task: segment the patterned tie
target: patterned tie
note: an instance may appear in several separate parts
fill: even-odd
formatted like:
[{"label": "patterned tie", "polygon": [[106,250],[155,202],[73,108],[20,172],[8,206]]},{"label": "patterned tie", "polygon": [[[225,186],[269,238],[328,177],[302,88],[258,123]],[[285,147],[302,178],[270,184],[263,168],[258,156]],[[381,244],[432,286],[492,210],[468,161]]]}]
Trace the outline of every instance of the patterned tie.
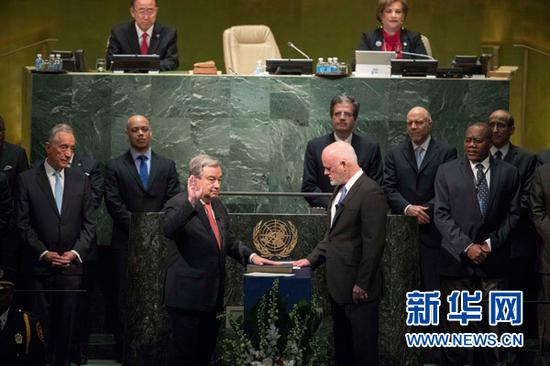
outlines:
[{"label": "patterned tie", "polygon": [[483,173],[484,168],[482,164],[476,164],[477,172],[476,178],[477,184],[477,194],[480,210],[483,217],[485,217],[489,198],[489,190],[487,181],[484,172]]},{"label": "patterned tie", "polygon": [[140,160],[140,164],[139,175],[144,188],[147,188],[148,184],[148,179],[149,175],[146,162],[148,159],[148,157],[144,155],[141,155],[136,158]]},{"label": "patterned tie", "polygon": [[147,33],[143,33],[141,37],[140,53],[143,55],[149,54],[148,53],[148,46],[147,41],[148,35]]},{"label": "patterned tie", "polygon": [[53,174],[55,178],[55,183],[54,187],[55,193],[55,200],[56,204],[59,214],[61,214],[62,205],[63,197],[63,186],[62,188],[61,181],[60,172],[56,171],[55,170]]},{"label": "patterned tie", "polygon": [[501,151],[499,150],[497,150],[494,155],[496,159],[501,160],[503,159],[503,155]]},{"label": "patterned tie", "polygon": [[415,159],[416,157],[417,168],[420,168],[423,158],[423,152],[424,150],[422,146],[418,146],[415,150]]},{"label": "patterned tie", "polygon": [[211,203],[205,203],[204,206],[208,218],[210,223],[210,225],[215,236],[217,243],[219,249],[221,249],[221,240],[219,230],[215,219],[213,213]]}]

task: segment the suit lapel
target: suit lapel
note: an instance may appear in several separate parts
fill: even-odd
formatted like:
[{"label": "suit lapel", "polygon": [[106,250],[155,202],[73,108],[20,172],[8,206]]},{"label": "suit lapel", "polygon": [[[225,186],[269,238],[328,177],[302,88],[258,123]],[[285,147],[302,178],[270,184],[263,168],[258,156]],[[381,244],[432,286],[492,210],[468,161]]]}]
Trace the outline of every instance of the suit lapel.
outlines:
[{"label": "suit lapel", "polygon": [[149,189],[152,185],[152,183],[158,174],[159,172],[159,160],[157,155],[153,152],[151,152],[151,156],[150,169],[148,181],[148,187],[146,187],[146,190],[150,190]]},{"label": "suit lapel", "polygon": [[516,153],[517,155],[517,150],[515,146],[510,143],[508,152],[504,158],[503,160],[507,162],[512,164],[515,158]]},{"label": "suit lapel", "polygon": [[404,158],[417,174],[418,170],[418,169],[412,143],[411,141],[408,141],[402,150]]},{"label": "suit lapel", "polygon": [[62,215],[66,212],[67,206],[69,203],[69,198],[68,200],[70,190],[73,188],[73,181],[71,168],[67,168],[63,170],[65,171],[64,172],[64,173],[63,196],[61,214]]},{"label": "suit lapel", "polygon": [[[354,195],[359,188],[365,176],[364,172],[357,181],[353,185],[349,191],[346,195],[343,202],[339,206],[336,210],[334,217],[332,221],[331,230],[336,224],[338,219],[342,213],[345,208],[346,204],[352,200]],[[336,195],[342,186],[338,186],[333,194],[331,201],[336,197]]]},{"label": "suit lapel", "polygon": [[137,171],[136,166],[134,162],[131,154],[129,150],[125,155],[123,161],[123,163],[126,167],[129,172],[129,173],[135,180],[139,187],[140,187],[145,191],[146,191],[146,187],[144,187],[140,178]]},{"label": "suit lapel", "polygon": [[37,170],[37,178],[38,184],[51,207],[51,208],[59,217],[59,214],[55,200],[45,169],[42,164]]},{"label": "suit lapel", "polygon": [[[215,216],[215,218],[220,236],[221,246],[221,251],[223,251],[225,247],[225,239],[226,241],[224,229],[222,230],[224,223],[222,219],[222,215],[223,213],[221,207],[221,205],[215,204],[213,202],[213,208]],[[212,230],[212,234],[215,240],[215,237],[213,232]]]},{"label": "suit lapel", "polygon": [[490,168],[489,172],[490,176],[489,199],[487,207],[487,212],[491,212],[491,207],[495,199],[498,188],[500,177],[501,170],[499,164],[491,156],[490,161]]},{"label": "suit lapel", "polygon": [[129,40],[128,44],[129,44],[134,54],[140,54],[140,46],[134,22],[130,22],[128,32],[128,36]]},{"label": "suit lapel", "polygon": [[421,164],[419,171],[420,172],[425,168],[434,157],[436,155],[436,151],[438,147],[439,146],[436,146],[435,142],[432,138],[429,144]]},{"label": "suit lapel", "polygon": [[157,51],[159,47],[160,41],[160,31],[159,26],[155,23],[153,30],[148,50],[148,54],[155,54]]}]

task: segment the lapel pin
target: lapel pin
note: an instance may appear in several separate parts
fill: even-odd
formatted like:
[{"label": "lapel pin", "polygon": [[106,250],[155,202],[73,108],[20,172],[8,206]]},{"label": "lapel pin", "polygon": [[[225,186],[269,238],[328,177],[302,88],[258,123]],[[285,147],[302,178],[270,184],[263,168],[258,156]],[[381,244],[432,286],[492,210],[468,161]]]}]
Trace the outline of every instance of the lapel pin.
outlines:
[{"label": "lapel pin", "polygon": [[381,47],[382,46],[382,42],[378,40],[378,41],[375,42],[375,46],[377,47]]}]

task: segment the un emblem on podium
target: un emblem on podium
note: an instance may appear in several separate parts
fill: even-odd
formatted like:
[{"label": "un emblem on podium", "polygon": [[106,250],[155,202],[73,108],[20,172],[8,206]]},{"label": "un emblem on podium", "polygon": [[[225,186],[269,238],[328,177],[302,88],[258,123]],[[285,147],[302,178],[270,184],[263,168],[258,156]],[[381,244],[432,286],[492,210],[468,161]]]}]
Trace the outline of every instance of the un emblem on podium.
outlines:
[{"label": "un emblem on podium", "polygon": [[255,226],[253,230],[253,242],[260,255],[267,258],[271,258],[275,257],[284,258],[289,257],[292,251],[297,244],[298,234],[296,227],[291,221],[284,221],[276,219],[272,219],[264,222],[264,220],[260,220]]}]

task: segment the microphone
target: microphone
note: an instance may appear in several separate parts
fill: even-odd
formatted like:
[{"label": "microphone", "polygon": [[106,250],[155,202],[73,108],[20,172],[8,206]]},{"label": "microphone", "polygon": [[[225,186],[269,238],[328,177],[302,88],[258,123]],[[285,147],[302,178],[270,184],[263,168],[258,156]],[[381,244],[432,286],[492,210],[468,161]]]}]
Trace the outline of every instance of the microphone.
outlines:
[{"label": "microphone", "polygon": [[403,51],[394,51],[398,54],[402,54],[412,56],[425,58],[430,60],[434,60],[436,59],[431,56],[423,54],[409,52]]},{"label": "microphone", "polygon": [[307,59],[311,59],[307,54],[302,51],[292,43],[293,42],[288,41],[287,45],[295,50],[305,57]]}]

